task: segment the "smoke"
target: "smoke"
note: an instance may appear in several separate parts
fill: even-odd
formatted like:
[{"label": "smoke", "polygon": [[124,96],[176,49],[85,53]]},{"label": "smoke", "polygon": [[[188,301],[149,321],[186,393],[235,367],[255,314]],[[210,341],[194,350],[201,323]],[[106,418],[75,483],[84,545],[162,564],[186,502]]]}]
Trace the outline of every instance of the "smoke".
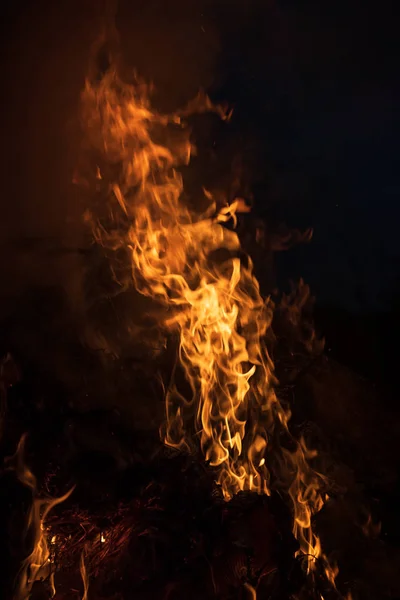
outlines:
[{"label": "smoke", "polygon": [[3,141],[1,162],[2,172],[2,206],[0,223],[0,269],[2,284],[0,309],[3,315],[13,309],[14,300],[32,286],[63,286],[72,297],[76,294],[79,276],[80,251],[85,236],[81,223],[82,205],[72,185],[72,167],[77,146],[76,122],[80,90],[84,82],[91,44],[97,33],[98,23],[95,13],[85,3],[78,9],[77,4],[39,2],[33,7],[21,5],[19,11],[14,14],[7,37],[3,37],[3,83],[5,92],[1,112]]},{"label": "smoke", "polygon": [[116,24],[120,34],[122,54],[128,66],[136,68],[139,74],[147,81],[154,83],[156,95],[153,100],[163,111],[168,112],[182,106],[195,96],[200,88],[208,88],[213,82],[219,50],[219,32],[215,23],[215,16],[210,3],[204,0],[198,2],[181,0],[170,2],[155,1],[145,2],[131,2],[127,0],[120,0],[116,18]]},{"label": "smoke", "polygon": [[112,13],[116,11],[116,24],[120,35],[121,51],[126,68],[136,68],[146,80],[155,82],[157,99],[162,103],[177,106],[195,95],[200,87],[207,87],[211,81],[218,47],[218,37],[212,22],[207,22],[201,6],[179,1],[171,3],[153,2],[130,2],[122,0],[116,10],[116,3],[38,2],[34,8],[21,4],[10,17],[9,33],[3,39],[3,85],[6,90],[1,111],[3,143],[2,158],[2,209],[0,223],[0,271],[3,281],[0,308],[3,314],[12,308],[13,299],[32,285],[63,285],[70,296],[77,296],[79,284],[80,249],[88,243],[82,219],[86,201],[72,184],[73,171],[80,144],[78,123],[80,95],[89,67],[94,43],[104,31],[105,22],[110,25]]}]

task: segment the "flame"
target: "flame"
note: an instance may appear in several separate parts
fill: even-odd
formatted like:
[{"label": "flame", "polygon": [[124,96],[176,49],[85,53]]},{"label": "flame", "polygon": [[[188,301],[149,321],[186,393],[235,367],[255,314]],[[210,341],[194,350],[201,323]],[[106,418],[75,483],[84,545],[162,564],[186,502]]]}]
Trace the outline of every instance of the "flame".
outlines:
[{"label": "flame", "polygon": [[362,524],[361,529],[365,536],[373,539],[378,538],[381,532],[382,524],[380,521],[377,522],[373,520],[371,513],[368,513],[366,523]]},{"label": "flame", "polygon": [[[293,529],[303,551],[309,558],[309,569],[321,554],[320,542],[312,527],[312,519],[326,501],[323,478],[309,466],[316,453],[309,450],[303,440],[295,441],[289,432],[290,411],[282,406],[275,392],[276,380],[266,341],[271,329],[274,306],[271,300],[262,298],[249,256],[244,256],[234,227],[238,210],[244,211],[243,202],[239,200],[217,212],[211,193],[203,190],[208,208],[202,212],[188,207],[178,166],[189,162],[192,148],[183,118],[190,112],[217,109],[203,96],[183,111],[170,115],[161,115],[151,109],[147,87],[139,82],[129,86],[111,69],[100,82],[87,82],[83,94],[83,117],[89,142],[107,164],[118,165],[118,172],[109,185],[108,226],[97,222],[93,230],[97,240],[114,248],[128,250],[131,260],[133,284],[138,291],[164,308],[159,327],[179,339],[176,370],[166,394],[166,421],[163,433],[165,444],[178,449],[194,450],[198,439],[205,458],[215,470],[217,480],[227,501],[240,490],[253,490],[261,494],[270,494],[272,487],[282,489],[291,499],[294,521]],[[190,394],[183,392],[176,375],[182,369],[190,388]],[[282,433],[292,442],[290,451],[277,442]],[[173,143],[168,133],[171,129],[179,134]]]},{"label": "flame", "polygon": [[56,593],[54,582],[54,546],[56,542],[56,536],[50,537],[50,547],[48,541],[49,531],[45,524],[46,517],[55,506],[65,501],[70,495],[74,488],[59,498],[40,497],[37,488],[36,478],[24,461],[24,454],[26,435],[23,435],[20,440],[15,455],[7,460],[9,467],[14,469],[19,480],[26,486],[32,490],[33,498],[32,505],[27,518],[26,533],[32,535],[32,542],[33,548],[31,552],[21,565],[16,594],[16,600],[24,600],[30,597],[31,592],[34,582],[40,579],[49,579],[52,596]]},{"label": "flame", "polygon": [[83,584],[83,593],[82,600],[88,600],[89,580],[89,578],[87,572],[85,561],[85,550],[83,550],[81,554],[80,561],[80,572]]},{"label": "flame", "polygon": [[257,594],[255,589],[250,584],[246,583],[244,585],[244,589],[245,589],[247,594],[246,597],[247,598],[250,600],[257,600]]}]

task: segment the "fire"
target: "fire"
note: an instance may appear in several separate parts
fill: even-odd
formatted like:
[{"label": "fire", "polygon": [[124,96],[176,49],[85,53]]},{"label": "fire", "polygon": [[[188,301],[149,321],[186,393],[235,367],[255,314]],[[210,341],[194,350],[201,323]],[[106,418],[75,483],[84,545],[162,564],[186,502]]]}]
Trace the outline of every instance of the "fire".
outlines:
[{"label": "fire", "polygon": [[9,467],[14,469],[19,480],[26,486],[32,490],[33,499],[31,508],[28,515],[26,526],[26,535],[32,535],[32,550],[21,566],[16,594],[16,600],[24,600],[29,599],[34,582],[40,579],[48,579],[53,596],[55,595],[54,574],[54,546],[56,542],[56,536],[50,537],[50,545],[48,540],[50,536],[45,524],[46,517],[55,506],[65,501],[71,494],[74,488],[58,498],[41,497],[38,492],[36,478],[24,461],[24,452],[26,437],[24,434],[20,440],[15,455],[7,460]]},{"label": "fire", "polygon": [[89,578],[87,572],[85,561],[85,550],[83,550],[81,555],[80,562],[80,572],[83,584],[83,593],[82,600],[88,600],[89,580]]},{"label": "fire", "polygon": [[[203,212],[189,207],[186,201],[182,177],[176,167],[188,163],[193,149],[184,118],[191,112],[211,110],[228,115],[203,96],[183,111],[170,115],[161,115],[151,109],[148,87],[137,81],[133,86],[123,83],[111,69],[99,83],[87,82],[83,95],[84,122],[89,142],[104,163],[116,167],[109,187],[108,226],[98,222],[93,228],[98,241],[129,253],[133,284],[138,291],[163,308],[158,327],[179,340],[175,373],[166,393],[166,421],[163,433],[165,444],[179,449],[196,450],[197,439],[205,458],[216,473],[216,478],[227,501],[240,490],[253,490],[261,494],[270,494],[271,489],[278,489],[290,496],[294,521],[293,529],[311,568],[316,558],[321,556],[320,542],[312,527],[312,519],[326,501],[323,477],[311,468],[310,461],[314,456],[303,440],[295,441],[289,432],[290,411],[282,406],[275,392],[276,380],[266,341],[270,334],[274,307],[271,299],[262,297],[249,256],[245,256],[234,228],[237,211],[243,208],[239,201],[218,210],[211,194],[204,190],[207,209]],[[183,392],[177,374],[182,370],[190,388],[190,393]],[[290,442],[290,450],[278,443],[283,434]]]}]

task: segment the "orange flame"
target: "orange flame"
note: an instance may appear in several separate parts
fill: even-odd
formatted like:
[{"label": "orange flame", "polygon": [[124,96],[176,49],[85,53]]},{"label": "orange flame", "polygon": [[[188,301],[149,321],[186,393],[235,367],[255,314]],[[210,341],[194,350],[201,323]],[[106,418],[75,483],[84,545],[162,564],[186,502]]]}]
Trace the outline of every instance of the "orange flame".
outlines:
[{"label": "orange flame", "polygon": [[82,600],[88,600],[89,580],[89,578],[87,572],[85,561],[85,550],[81,552],[80,565],[80,572],[83,584],[84,591],[83,593]]},{"label": "orange flame", "polygon": [[71,495],[73,488],[59,498],[45,498],[38,495],[36,478],[24,461],[24,452],[26,435],[23,435],[20,440],[15,455],[7,460],[9,467],[14,469],[19,480],[26,486],[32,490],[33,497],[32,506],[29,512],[26,525],[26,532],[32,534],[33,538],[32,543],[33,549],[27,558],[23,561],[20,571],[16,594],[16,600],[25,600],[30,597],[32,587],[35,581],[42,579],[49,579],[52,595],[55,596],[53,547],[56,542],[56,536],[51,536],[50,547],[48,542],[49,532],[45,525],[46,517],[55,506],[65,501]]},{"label": "orange flame", "polygon": [[[291,438],[288,429],[290,412],[282,406],[275,393],[274,369],[265,341],[270,329],[274,306],[270,299],[262,298],[249,256],[243,257],[238,236],[229,226],[235,225],[238,202],[223,207],[217,214],[211,193],[204,191],[209,203],[204,213],[189,209],[184,200],[183,179],[175,167],[189,161],[192,149],[182,115],[188,115],[189,109],[169,116],[161,115],[151,109],[146,87],[142,84],[130,85],[124,83],[110,70],[98,84],[87,82],[83,95],[84,118],[90,143],[109,164],[120,165],[119,175],[110,183],[110,216],[112,232],[98,224],[93,229],[98,240],[130,251],[133,282],[137,290],[165,308],[167,316],[160,321],[159,327],[179,337],[178,365],[184,372],[191,389],[189,397],[180,390],[175,377],[166,393],[166,421],[163,439],[168,446],[193,450],[197,438],[205,458],[216,471],[218,480],[226,501],[242,489],[270,494],[271,484],[286,491],[291,499],[294,518],[293,530],[300,543],[302,551],[310,557],[310,567],[321,552],[319,539],[312,529],[312,518],[323,506],[327,496],[322,490],[323,478],[310,467],[309,460],[316,454],[308,449],[304,441],[293,442],[294,452],[279,446],[276,441],[280,432]],[[211,102],[200,97],[197,103],[189,105],[190,111],[211,110]],[[180,142],[167,143],[169,128],[180,131]],[[274,465],[278,464],[279,472],[271,471],[272,455]],[[121,223],[126,227],[124,235]]]}]

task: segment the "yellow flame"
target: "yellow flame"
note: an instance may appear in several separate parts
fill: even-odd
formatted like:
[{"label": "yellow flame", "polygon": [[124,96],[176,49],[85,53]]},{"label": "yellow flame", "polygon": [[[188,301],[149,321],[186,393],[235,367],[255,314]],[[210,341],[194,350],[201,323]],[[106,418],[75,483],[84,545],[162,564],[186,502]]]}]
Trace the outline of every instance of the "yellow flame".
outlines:
[{"label": "yellow flame", "polygon": [[[322,477],[311,469],[309,461],[314,455],[301,439],[292,452],[277,445],[275,431],[284,431],[289,437],[288,424],[290,412],[281,405],[274,391],[276,383],[265,340],[270,328],[274,307],[271,301],[261,296],[250,257],[243,255],[238,237],[231,227],[235,225],[237,209],[244,210],[240,200],[217,212],[210,192],[203,190],[209,207],[202,213],[188,207],[184,200],[183,180],[176,167],[190,160],[191,146],[182,115],[189,114],[189,109],[169,116],[161,115],[151,109],[146,86],[123,84],[114,71],[110,71],[99,83],[87,82],[83,95],[84,118],[90,143],[110,163],[121,165],[119,174],[110,184],[110,208],[111,232],[98,225],[93,228],[97,239],[114,247],[130,249],[133,283],[137,290],[165,308],[167,316],[160,319],[159,327],[179,337],[178,364],[183,371],[192,391],[188,397],[173,380],[166,393],[165,443],[176,448],[193,449],[198,438],[205,458],[216,471],[217,480],[227,500],[242,489],[269,494],[271,486],[270,457],[273,451],[275,464],[279,464],[279,477],[274,471],[274,485],[286,490],[291,499],[294,518],[293,530],[304,553],[310,556],[310,568],[321,552],[319,539],[312,530],[312,518],[321,508],[326,498],[321,489]],[[210,100],[203,100],[189,106],[191,111],[211,110]],[[168,144],[168,128],[180,131],[180,141]],[[118,225],[122,217],[127,225],[126,236]]]}]

